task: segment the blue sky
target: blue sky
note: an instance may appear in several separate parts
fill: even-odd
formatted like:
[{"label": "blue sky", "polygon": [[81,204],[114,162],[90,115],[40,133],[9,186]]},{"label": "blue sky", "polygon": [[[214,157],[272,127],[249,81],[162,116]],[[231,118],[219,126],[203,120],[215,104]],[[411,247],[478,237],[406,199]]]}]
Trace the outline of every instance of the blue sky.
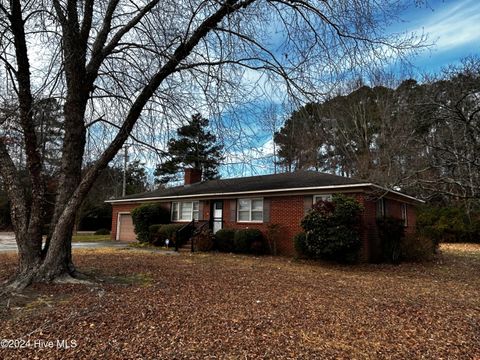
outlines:
[{"label": "blue sky", "polygon": [[[480,0],[425,0],[428,2],[418,6],[413,4],[398,16],[402,21],[393,23],[387,31],[398,33],[425,33],[428,37],[428,42],[433,44],[429,49],[423,50],[420,54],[410,57],[410,62],[415,68],[412,72],[420,79],[422,74],[432,74],[437,73],[445,66],[458,63],[462,58],[472,55],[480,55]],[[241,136],[237,136],[237,142],[244,143],[244,148],[240,151],[227,148],[228,158],[225,165],[221,166],[221,173],[223,177],[232,177],[271,173],[274,171],[273,160],[273,148],[272,133],[263,129],[259,122],[262,114],[257,112],[244,115],[243,119],[250,119],[249,124],[244,124],[247,129],[253,129],[254,135],[247,131]],[[285,113],[280,115],[280,121],[289,115]],[[243,136],[252,136],[249,140]],[[228,117],[228,113],[223,115]]]},{"label": "blue sky", "polygon": [[405,21],[396,24],[391,28],[396,31],[420,32],[424,31],[435,45],[410,60],[420,73],[432,73],[438,72],[443,66],[456,63],[463,57],[480,53],[480,0],[429,0],[427,4],[417,7],[412,6],[405,13],[400,15]]},{"label": "blue sky", "polygon": [[[412,4],[405,12],[398,15],[402,21],[393,23],[388,31],[399,33],[415,33],[420,34],[425,33],[428,37],[428,42],[433,45],[415,56],[410,57],[410,61],[414,68],[413,73],[418,75],[418,79],[423,74],[434,74],[440,72],[442,68],[452,64],[457,64],[462,58],[472,55],[480,55],[480,0],[430,0],[425,4],[417,6]],[[222,166],[222,173],[223,177],[252,175],[273,172],[273,150],[271,134],[259,131],[256,141],[258,145],[256,152],[253,158],[258,157],[258,161],[252,160],[250,166],[239,167],[238,165]]]}]

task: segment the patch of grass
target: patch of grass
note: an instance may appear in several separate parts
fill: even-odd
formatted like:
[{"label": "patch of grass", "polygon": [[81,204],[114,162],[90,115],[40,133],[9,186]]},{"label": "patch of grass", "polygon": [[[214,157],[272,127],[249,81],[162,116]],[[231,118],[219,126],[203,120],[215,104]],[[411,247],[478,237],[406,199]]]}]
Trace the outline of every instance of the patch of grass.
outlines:
[{"label": "patch of grass", "polygon": [[83,234],[76,234],[78,235],[73,235],[72,240],[72,242],[78,242],[82,243],[87,242],[100,242],[111,241],[111,236],[109,235],[99,235],[87,234],[89,235]]},{"label": "patch of grass", "polygon": [[138,273],[134,274],[131,274],[123,276],[114,276],[107,278],[107,282],[113,283],[115,284],[134,285],[145,286],[151,284],[154,280],[150,274],[144,273]]},{"label": "patch of grass", "polygon": [[128,244],[128,247],[134,248],[151,249],[157,249],[160,247],[157,247],[149,243],[141,242],[133,242]]},{"label": "patch of grass", "polygon": [[[41,328],[42,333],[33,333],[32,338],[41,335],[48,340],[70,338],[78,340],[79,346],[61,353],[56,348],[44,349],[41,358],[211,358],[229,358],[374,359],[480,359],[480,345],[478,341],[480,312],[480,279],[478,275],[480,247],[451,244],[441,247],[441,253],[429,263],[375,264],[340,265],[324,262],[300,261],[279,257],[258,257],[217,253],[181,253],[176,256],[165,256],[165,251],[145,251],[141,248],[78,250],[74,253],[74,262],[80,272],[88,272],[99,280],[94,286],[74,284],[36,285],[34,289],[38,295],[30,299],[13,316],[2,319],[2,338],[18,339]],[[12,273],[15,263],[8,254],[0,254],[0,274]],[[0,349],[0,358],[16,359],[31,358],[27,352]],[[51,295],[62,297],[67,301],[49,302]]]},{"label": "patch of grass", "polygon": [[128,244],[128,247],[136,249],[158,250],[173,251],[175,250],[175,248],[171,246],[167,248],[166,246],[156,246],[149,243],[133,242]]}]

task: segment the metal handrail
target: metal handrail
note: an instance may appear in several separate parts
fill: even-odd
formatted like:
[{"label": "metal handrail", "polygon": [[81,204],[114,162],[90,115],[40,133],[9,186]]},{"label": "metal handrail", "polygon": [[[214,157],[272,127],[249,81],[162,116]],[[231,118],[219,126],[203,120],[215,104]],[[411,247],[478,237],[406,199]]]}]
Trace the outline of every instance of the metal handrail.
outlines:
[{"label": "metal handrail", "polygon": [[178,251],[179,247],[179,243],[180,235],[185,229],[192,227],[194,227],[195,222],[194,218],[192,221],[186,224],[175,232],[176,237],[175,240],[175,251],[179,252]]},{"label": "metal handrail", "polygon": [[[198,223],[203,222],[204,222],[201,226],[196,229],[195,230],[193,235],[196,235],[195,234],[195,232],[200,233],[204,230],[203,229],[210,225],[208,221],[197,221]],[[194,241],[195,237],[193,236],[192,235],[191,240],[191,252],[194,252]]]}]

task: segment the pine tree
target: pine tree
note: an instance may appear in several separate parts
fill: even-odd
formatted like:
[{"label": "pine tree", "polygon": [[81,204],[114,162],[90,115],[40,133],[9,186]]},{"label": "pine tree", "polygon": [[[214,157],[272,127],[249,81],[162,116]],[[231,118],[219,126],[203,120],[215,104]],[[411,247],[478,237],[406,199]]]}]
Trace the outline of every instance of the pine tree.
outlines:
[{"label": "pine tree", "polygon": [[207,130],[209,124],[209,120],[204,118],[199,114],[194,114],[187,125],[180,127],[177,131],[178,138],[171,138],[168,143],[168,152],[172,158],[158,165],[155,171],[156,182],[162,184],[178,179],[178,173],[185,167],[191,167],[202,170],[202,180],[209,180],[219,178],[218,169],[219,164],[224,158],[222,152],[223,146],[217,143],[216,136]]}]

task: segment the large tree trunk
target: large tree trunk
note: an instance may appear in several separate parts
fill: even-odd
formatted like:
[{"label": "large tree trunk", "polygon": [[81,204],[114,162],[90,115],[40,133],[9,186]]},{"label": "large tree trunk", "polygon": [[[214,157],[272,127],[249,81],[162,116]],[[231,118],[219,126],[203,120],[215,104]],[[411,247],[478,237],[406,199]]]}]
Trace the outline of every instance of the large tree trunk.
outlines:
[{"label": "large tree trunk", "polygon": [[[67,273],[72,274],[75,270],[72,260],[71,247],[71,239],[75,220],[75,216],[62,224],[60,230],[58,226],[59,220],[68,202],[80,183],[84,151],[86,140],[86,130],[84,122],[84,117],[89,96],[93,83],[86,78],[86,56],[87,46],[86,39],[81,40],[80,32],[75,12],[73,12],[70,21],[62,25],[64,36],[63,52],[65,59],[64,63],[67,87],[67,94],[64,106],[64,132],[61,167],[54,213],[52,222],[55,226],[49,232],[44,250],[44,254],[49,265],[42,266],[42,270],[49,267],[46,278],[50,278],[57,274]],[[51,261],[52,253],[56,261]]]},{"label": "large tree trunk", "polygon": [[[157,4],[159,0],[153,0],[110,38],[110,24],[118,2],[113,0],[109,4],[103,25],[93,45],[90,61],[86,67],[86,54],[92,18],[93,2],[86,2],[84,23],[80,27],[75,1],[68,1],[65,10],[58,1],[53,3],[63,30],[64,71],[67,87],[67,95],[64,108],[65,113],[61,176],[59,180],[54,217],[47,241],[42,253],[42,207],[45,196],[43,187],[41,158],[38,153],[35,130],[31,116],[32,100],[30,91],[19,97],[22,113],[22,126],[24,131],[30,176],[32,183],[32,204],[27,203],[13,163],[0,138],[0,166],[8,166],[0,171],[7,180],[7,189],[10,199],[14,199],[12,210],[12,216],[19,249],[19,270],[10,285],[15,289],[22,288],[33,282],[48,282],[67,276],[76,275],[71,256],[71,236],[76,213],[99,174],[109,163],[127,140],[145,105],[166,78],[176,71],[177,67],[191,52],[210,30],[216,27],[226,16],[253,3],[256,0],[247,0],[240,2],[230,0],[221,5],[218,10],[204,20],[185,42],[181,43],[170,58],[147,83],[135,98],[116,136],[96,162],[88,169],[82,179],[81,174],[86,132],[84,121],[86,106],[101,64],[115,49],[125,35]],[[15,14],[12,18],[12,31],[16,31],[16,49],[20,50],[16,57],[27,59],[24,63],[19,62],[19,69],[17,78],[20,88],[30,89],[28,57],[19,0],[12,0]]]}]

